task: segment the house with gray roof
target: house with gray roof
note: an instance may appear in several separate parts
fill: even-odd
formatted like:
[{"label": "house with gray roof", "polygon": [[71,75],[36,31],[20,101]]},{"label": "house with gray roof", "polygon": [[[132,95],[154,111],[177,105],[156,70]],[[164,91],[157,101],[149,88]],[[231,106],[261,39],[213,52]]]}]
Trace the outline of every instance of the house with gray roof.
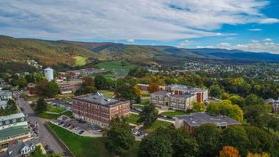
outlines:
[{"label": "house with gray roof", "polygon": [[229,117],[223,115],[213,116],[205,112],[195,112],[197,113],[192,113],[188,115],[178,116],[175,119],[175,128],[179,128],[183,127],[184,128],[191,133],[193,133],[195,129],[196,128],[204,124],[213,124],[221,128],[225,128],[232,125],[240,125],[241,123]]},{"label": "house with gray roof", "polygon": [[9,144],[8,148],[6,152],[7,157],[13,157],[26,156],[33,152],[34,150],[35,152],[36,144],[37,146],[40,142],[38,138],[32,138],[32,139],[27,141],[23,141],[19,140],[13,143]]}]

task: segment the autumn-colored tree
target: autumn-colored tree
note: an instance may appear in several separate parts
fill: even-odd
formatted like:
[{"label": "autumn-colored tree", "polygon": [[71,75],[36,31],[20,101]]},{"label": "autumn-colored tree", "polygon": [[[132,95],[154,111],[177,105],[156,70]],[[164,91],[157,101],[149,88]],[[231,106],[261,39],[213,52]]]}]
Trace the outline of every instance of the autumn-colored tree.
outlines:
[{"label": "autumn-colored tree", "polygon": [[148,87],[148,91],[151,93],[155,92],[159,90],[159,85],[156,83],[150,83]]},{"label": "autumn-colored tree", "polygon": [[224,146],[223,148],[219,153],[219,157],[240,157],[239,151],[234,147],[230,146]]},{"label": "autumn-colored tree", "polygon": [[136,85],[133,87],[134,93],[138,96],[142,96],[142,92],[138,85]]},{"label": "autumn-colored tree", "polygon": [[270,157],[270,155],[269,154],[264,152],[262,153],[253,153],[249,152],[247,156],[248,157]]}]

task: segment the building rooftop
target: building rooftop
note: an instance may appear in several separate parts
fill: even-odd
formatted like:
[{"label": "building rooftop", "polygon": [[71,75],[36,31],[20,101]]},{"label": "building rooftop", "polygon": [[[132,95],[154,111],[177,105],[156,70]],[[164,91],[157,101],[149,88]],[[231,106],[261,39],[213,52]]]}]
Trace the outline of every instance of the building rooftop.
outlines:
[{"label": "building rooftop", "polygon": [[73,99],[81,100],[96,104],[105,106],[109,106],[114,105],[119,102],[120,102],[119,100],[107,98],[100,93],[96,92],[98,93],[93,94],[89,94],[76,97]]},{"label": "building rooftop", "polygon": [[27,147],[35,146],[40,143],[39,138],[31,138],[33,139],[24,142],[19,140],[12,144],[9,144],[8,148],[7,153],[9,157],[14,157],[21,156],[21,151],[24,147],[28,146]]},{"label": "building rooftop", "polygon": [[0,141],[5,140],[11,138],[13,138],[19,136],[28,134],[31,131],[25,126],[14,126],[16,127],[11,127],[1,130],[0,131]]},{"label": "building rooftop", "polygon": [[236,125],[241,123],[233,119],[223,115],[213,116],[210,115],[204,112],[195,112],[197,113],[192,113],[189,115],[178,116],[177,118],[179,119],[183,119],[184,121],[185,122],[192,127],[197,127],[204,124],[215,124],[217,126],[221,126]]},{"label": "building rooftop", "polygon": [[12,92],[8,90],[0,90],[0,96],[12,96]]},{"label": "building rooftop", "polygon": [[14,119],[24,118],[26,116],[21,112],[19,113],[13,114],[5,116],[0,116],[0,121],[4,121]]},{"label": "building rooftop", "polygon": [[170,92],[166,91],[158,91],[151,94],[155,95],[166,96],[180,98],[186,98],[191,97],[194,95],[190,93],[178,94],[174,94]]}]

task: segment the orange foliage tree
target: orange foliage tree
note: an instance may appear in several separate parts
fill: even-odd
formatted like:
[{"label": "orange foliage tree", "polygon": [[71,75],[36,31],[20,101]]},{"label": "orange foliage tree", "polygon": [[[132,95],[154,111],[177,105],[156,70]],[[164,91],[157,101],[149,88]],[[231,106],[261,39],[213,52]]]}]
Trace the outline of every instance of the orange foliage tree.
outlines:
[{"label": "orange foliage tree", "polygon": [[228,146],[224,146],[223,148],[219,153],[219,157],[240,157],[240,155],[238,149],[234,148],[236,147]]}]

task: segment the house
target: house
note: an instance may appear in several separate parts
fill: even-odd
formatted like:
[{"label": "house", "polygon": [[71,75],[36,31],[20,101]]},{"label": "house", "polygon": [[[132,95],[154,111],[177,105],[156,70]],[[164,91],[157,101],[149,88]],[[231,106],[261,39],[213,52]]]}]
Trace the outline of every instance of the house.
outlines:
[{"label": "house", "polygon": [[240,125],[241,123],[233,119],[223,115],[213,116],[210,115],[204,112],[195,112],[197,113],[192,113],[188,115],[179,116],[175,117],[175,128],[184,128],[191,133],[193,133],[197,127],[198,127],[204,124],[213,124],[221,128],[225,128],[232,125]]},{"label": "house", "polygon": [[8,90],[0,90],[0,108],[5,109],[7,105],[8,100],[11,99],[12,99],[12,92],[11,92]]},{"label": "house", "polygon": [[37,94],[38,92],[36,86],[36,84],[32,83],[28,83],[27,88],[28,94],[29,96],[33,96]]},{"label": "house", "polygon": [[272,111],[275,113],[279,113],[279,97],[278,100],[275,100],[271,98],[266,100],[265,99],[265,103],[271,104],[272,106]]},{"label": "house", "polygon": [[17,140],[21,140],[30,138],[31,136],[30,129],[28,128],[28,124],[25,115],[22,113],[17,113],[15,114],[14,114],[6,116],[1,116],[0,119],[0,152],[6,150],[9,144]]},{"label": "house", "polygon": [[75,118],[83,120],[89,123],[95,124],[100,126],[101,127],[108,127],[111,120],[116,117],[121,117],[126,116],[129,114],[130,108],[130,102],[128,101],[123,101],[114,99],[110,99],[97,92],[96,94],[89,94],[75,97],[73,100],[72,110]]},{"label": "house", "polygon": [[0,100],[8,100],[14,98],[12,96],[12,92],[8,90],[0,90]]},{"label": "house", "polygon": [[14,142],[14,143],[9,144],[8,148],[6,152],[7,155],[5,156],[9,157],[13,157],[26,156],[33,152],[34,151],[35,151],[37,145],[40,143],[39,138],[32,138],[31,140],[23,141],[19,140]]},{"label": "house", "polygon": [[158,91],[151,94],[151,103],[158,107],[168,109],[168,108],[177,110],[181,110],[185,111],[191,109],[192,109],[193,103],[196,102],[203,102],[207,100],[208,98],[208,90],[206,89],[188,87],[183,85],[169,85],[165,87],[165,90]]}]

